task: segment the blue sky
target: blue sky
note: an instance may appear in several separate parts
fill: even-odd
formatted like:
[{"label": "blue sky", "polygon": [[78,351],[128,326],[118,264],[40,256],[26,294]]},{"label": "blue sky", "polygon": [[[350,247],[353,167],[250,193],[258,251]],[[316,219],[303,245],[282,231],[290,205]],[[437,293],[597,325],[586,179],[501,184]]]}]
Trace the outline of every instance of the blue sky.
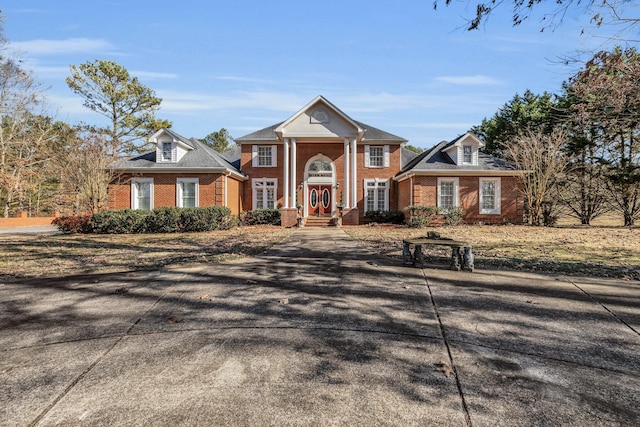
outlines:
[{"label": "blue sky", "polygon": [[[560,91],[561,83],[578,70],[578,65],[563,65],[559,59],[611,45],[603,37],[608,29],[591,34],[587,17],[575,11],[566,16],[561,28],[540,32],[539,20],[546,11],[539,9],[528,23],[512,29],[508,8],[498,13],[479,31],[464,31],[465,17],[473,16],[472,2],[433,10],[431,0],[361,1],[340,0],[304,1],[131,0],[127,1],[73,0],[5,0],[2,5],[5,35],[47,91],[49,102],[58,119],[73,123],[104,124],[101,117],[82,106],[81,100],[68,89],[64,80],[69,74],[69,65],[100,59],[117,61],[164,99],[158,117],[171,120],[175,131],[187,137],[202,137],[225,126],[235,138],[284,120],[321,94],[355,119],[406,138],[414,145],[427,148],[445,139],[450,140],[489,117],[516,94],[529,89],[536,93]],[[586,34],[580,36],[580,29],[587,27]]]}]

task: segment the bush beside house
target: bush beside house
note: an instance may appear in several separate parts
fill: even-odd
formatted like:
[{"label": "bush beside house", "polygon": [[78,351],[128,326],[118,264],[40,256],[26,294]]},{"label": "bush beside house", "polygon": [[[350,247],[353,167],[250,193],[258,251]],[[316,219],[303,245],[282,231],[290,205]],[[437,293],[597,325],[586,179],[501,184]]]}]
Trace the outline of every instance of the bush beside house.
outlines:
[{"label": "bush beside house", "polygon": [[104,211],[93,215],[77,216],[64,216],[56,219],[52,222],[62,231],[68,233],[126,234],[153,233],[200,232],[234,228],[238,223],[237,218],[232,215],[230,208],[219,206],[211,206],[203,208],[190,208],[160,207],[150,211],[127,209]]}]

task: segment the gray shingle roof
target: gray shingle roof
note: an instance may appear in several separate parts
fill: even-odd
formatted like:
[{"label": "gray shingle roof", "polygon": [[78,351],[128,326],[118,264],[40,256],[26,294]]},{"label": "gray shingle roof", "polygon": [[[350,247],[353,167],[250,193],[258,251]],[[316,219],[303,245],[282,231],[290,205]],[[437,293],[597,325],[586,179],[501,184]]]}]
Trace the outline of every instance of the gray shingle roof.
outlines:
[{"label": "gray shingle roof", "polygon": [[[365,142],[370,141],[380,141],[407,142],[407,140],[369,125],[353,120],[356,124],[366,131],[365,132],[362,140]],[[253,141],[278,141],[279,139],[275,131],[283,122],[275,124],[234,140],[239,143]]]},{"label": "gray shingle roof", "polygon": [[403,147],[401,149],[401,168],[403,168],[410,162],[418,156],[419,154],[407,149]]},{"label": "gray shingle roof", "polygon": [[450,141],[443,141],[419,155],[403,167],[399,174],[411,171],[414,172],[423,172],[449,170],[454,171],[515,171],[516,169],[514,165],[506,161],[482,152],[478,152],[478,165],[456,165],[445,150],[453,145],[460,137]]},{"label": "gray shingle roof", "polygon": [[241,137],[234,140],[239,143],[249,141],[278,141],[279,139],[275,131],[283,122],[281,122],[265,128]]},{"label": "gray shingle roof", "polygon": [[172,131],[165,129],[165,131],[192,149],[187,151],[180,161],[173,163],[156,163],[156,150],[139,155],[121,159],[118,160],[112,164],[112,169],[119,170],[144,169],[150,172],[157,171],[165,171],[173,169],[211,169],[215,170],[224,169],[242,175],[238,167],[234,166],[231,162],[210,147],[206,145],[194,138],[188,139]]}]

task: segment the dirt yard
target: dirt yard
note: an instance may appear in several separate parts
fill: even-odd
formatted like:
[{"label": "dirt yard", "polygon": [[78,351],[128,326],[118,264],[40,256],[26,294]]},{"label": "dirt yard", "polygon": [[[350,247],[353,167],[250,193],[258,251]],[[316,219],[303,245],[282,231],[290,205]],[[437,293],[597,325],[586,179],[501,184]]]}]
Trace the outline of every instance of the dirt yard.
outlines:
[{"label": "dirt yard", "polygon": [[[372,250],[382,255],[401,258],[401,241],[406,238],[424,236],[430,231],[436,231],[442,236],[470,243],[474,249],[476,267],[504,267],[523,270],[561,272],[568,274],[583,274],[601,277],[613,277],[640,280],[640,228],[606,227],[537,227],[508,225],[504,226],[463,226],[416,229],[402,227],[372,226],[344,227],[346,232]],[[448,255],[448,249],[441,248],[430,250],[430,255],[440,257],[443,263]]]},{"label": "dirt yard", "polygon": [[289,235],[292,231],[281,227],[265,226],[255,227],[241,227],[230,230],[200,233],[130,235],[3,235],[0,241],[0,281],[7,281],[13,278],[53,276],[110,271],[122,271],[155,268],[174,264],[195,263],[210,263],[259,254]]},{"label": "dirt yard", "polygon": [[[258,254],[280,241],[294,231],[277,227],[242,227],[231,230],[201,233],[145,235],[5,235],[0,241],[0,282],[25,277],[57,276],[97,272],[139,270],[186,263],[211,263]],[[404,227],[372,226],[343,227],[347,233],[375,252],[385,256],[401,259],[401,243],[403,238],[424,236],[429,231],[437,231],[443,236],[468,242],[473,245],[476,258],[476,268],[500,267],[518,270],[561,272],[567,274],[582,274],[600,277],[613,277],[640,281],[640,229],[616,227],[578,227],[472,226],[464,226],[415,229]],[[439,258],[438,262],[447,263],[448,249],[431,250],[430,255]]]}]

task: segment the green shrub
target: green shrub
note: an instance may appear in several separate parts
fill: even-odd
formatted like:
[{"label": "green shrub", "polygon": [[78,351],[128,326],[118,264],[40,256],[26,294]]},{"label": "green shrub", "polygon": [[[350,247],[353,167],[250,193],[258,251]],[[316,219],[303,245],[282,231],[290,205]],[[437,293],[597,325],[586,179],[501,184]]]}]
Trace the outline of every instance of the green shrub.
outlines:
[{"label": "green shrub", "polygon": [[409,227],[420,228],[430,226],[436,217],[438,213],[438,209],[434,206],[418,205],[410,205],[405,208],[410,211],[410,219],[408,222]]},{"label": "green shrub", "polygon": [[91,222],[91,215],[83,215],[79,216],[73,215],[68,216],[61,216],[56,218],[52,221],[52,225],[57,226],[59,230],[65,233],[71,233],[75,234],[80,233],[89,233],[92,231]]},{"label": "green shrub", "polygon": [[238,225],[237,219],[231,213],[230,208],[218,206],[194,208],[159,207],[151,211],[135,210],[129,209],[105,211],[94,215],[90,222],[92,232],[104,234],[164,233],[187,232],[198,232],[222,229],[228,229]]},{"label": "green shrub", "polygon": [[281,214],[280,210],[276,209],[257,209],[255,210],[243,212],[242,216],[241,221],[243,225],[281,225]]},{"label": "green shrub", "polygon": [[180,211],[180,217],[179,221],[180,231],[189,232],[200,232],[231,228],[237,225],[237,220],[231,213],[230,209],[226,207],[216,206],[201,208],[185,208]]},{"label": "green shrub", "polygon": [[449,208],[442,211],[445,221],[448,225],[455,226],[459,225],[463,222],[462,219],[465,213],[464,209],[455,205],[454,207]]},{"label": "green shrub", "polygon": [[367,211],[365,214],[365,218],[371,222],[380,223],[403,224],[405,219],[403,212],[388,210],[377,210],[375,211]]},{"label": "green shrub", "polygon": [[150,213],[147,211],[128,209],[120,210],[109,210],[94,214],[91,220],[92,232],[102,234],[122,234],[143,233],[147,231],[146,229]]},{"label": "green shrub", "polygon": [[416,228],[422,228],[427,227],[431,224],[431,220],[427,217],[418,216],[414,216],[409,219],[408,223],[409,227]]},{"label": "green shrub", "polygon": [[146,226],[146,233],[172,233],[180,231],[180,224],[181,208],[173,207],[159,207],[152,210]]}]

